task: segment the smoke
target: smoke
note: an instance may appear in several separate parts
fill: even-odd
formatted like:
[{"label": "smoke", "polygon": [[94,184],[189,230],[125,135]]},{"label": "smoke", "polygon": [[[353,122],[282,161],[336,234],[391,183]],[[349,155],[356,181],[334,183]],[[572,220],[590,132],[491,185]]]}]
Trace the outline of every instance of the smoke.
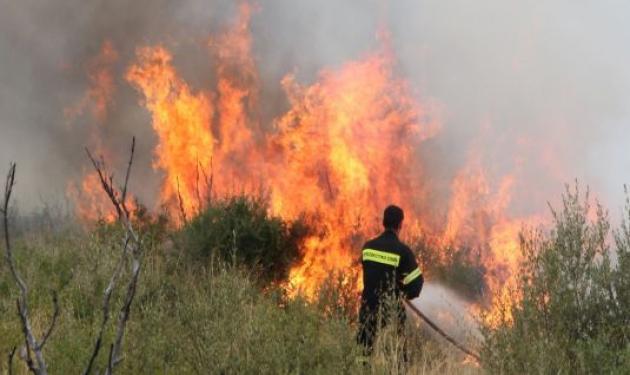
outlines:
[{"label": "smoke", "polygon": [[514,202],[515,208],[524,211],[544,209],[545,200],[552,200],[559,195],[563,183],[571,183],[576,177],[582,185],[589,184],[596,195],[611,207],[618,207],[630,164],[630,156],[623,151],[629,144],[627,103],[630,92],[628,65],[630,54],[624,47],[630,32],[620,12],[628,9],[628,4],[615,1],[580,3],[566,1],[522,2],[483,1],[479,2],[456,1],[452,2],[392,2],[390,23],[399,57],[405,72],[422,91],[445,105],[444,135],[435,139],[443,153],[438,158],[459,163],[472,142],[483,150],[484,164],[491,173],[515,172],[520,201]]},{"label": "smoke", "polygon": [[[438,283],[432,282],[425,285],[420,296],[411,302],[434,323],[443,330],[450,336],[459,342],[475,348],[482,339],[481,333],[479,328],[478,321],[473,317],[475,306],[460,297],[448,288]],[[411,312],[409,313],[415,323],[421,326],[427,325]],[[436,334],[428,326],[425,328],[433,334]]]},{"label": "smoke", "polygon": [[[442,120],[442,131],[417,151],[422,164],[436,180],[435,200],[440,201],[454,175],[464,166],[471,153],[479,154],[482,164],[493,181],[506,174],[515,174],[515,194],[510,210],[523,215],[544,211],[546,201],[556,199],[565,183],[577,178],[611,207],[618,207],[630,164],[627,101],[630,95],[629,52],[626,47],[630,32],[624,17],[630,5],[615,1],[580,3],[554,0],[545,2],[463,1],[318,1],[260,0],[252,19],[254,54],[260,75],[263,122],[268,123],[287,107],[286,97],[279,83],[283,76],[293,71],[299,81],[312,82],[322,68],[339,66],[346,61],[359,58],[379,45],[379,32],[387,28],[398,63],[398,73],[411,81],[419,100]],[[195,90],[206,90],[215,80],[207,44],[209,36],[229,23],[237,11],[234,1],[93,1],[65,0],[52,2],[0,0],[0,167],[15,159],[19,164],[18,202],[25,208],[37,206],[40,200],[63,198],[69,180],[78,178],[88,166],[82,147],[96,147],[94,133],[115,162],[122,162],[132,133],[139,137],[136,179],[144,182],[131,187],[146,202],[154,202],[161,177],[151,169],[155,141],[147,111],[138,105],[139,96],[123,78],[138,46],[164,44],[173,52],[175,65]],[[113,98],[107,105],[107,117],[100,122],[87,108],[69,119],[67,108],[76,108],[90,87],[90,64],[109,40],[119,57],[108,65],[113,77]]]}]

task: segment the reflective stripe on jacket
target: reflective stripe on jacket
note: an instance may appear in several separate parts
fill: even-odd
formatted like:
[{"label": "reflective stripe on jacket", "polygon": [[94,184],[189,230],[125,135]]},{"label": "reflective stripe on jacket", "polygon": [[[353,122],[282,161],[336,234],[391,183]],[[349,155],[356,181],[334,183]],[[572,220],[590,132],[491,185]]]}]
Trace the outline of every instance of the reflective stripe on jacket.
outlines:
[{"label": "reflective stripe on jacket", "polygon": [[403,294],[408,299],[416,298],[420,294],[424,280],[422,273],[411,250],[399,240],[394,231],[387,230],[379,236],[367,242],[364,246],[362,252],[363,283],[362,304],[366,305],[371,308],[377,307],[380,302],[380,297],[383,291],[390,291],[397,295]]}]

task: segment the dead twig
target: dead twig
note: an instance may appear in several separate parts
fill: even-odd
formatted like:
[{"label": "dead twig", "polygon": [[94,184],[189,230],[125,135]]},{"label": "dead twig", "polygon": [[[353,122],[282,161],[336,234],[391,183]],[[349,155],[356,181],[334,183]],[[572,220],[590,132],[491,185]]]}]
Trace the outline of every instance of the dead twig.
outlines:
[{"label": "dead twig", "polygon": [[131,254],[131,276],[127,284],[127,291],[122,308],[119,313],[114,342],[110,346],[107,368],[105,370],[105,375],[111,375],[116,367],[122,360],[122,343],[130,313],[132,303],[134,299],[142,263],[142,245],[140,237],[135,231],[131,222],[131,215],[126,206],[126,200],[128,184],[135,151],[135,136],[132,141],[131,151],[124,182],[121,193],[114,187],[113,174],[107,174],[104,161],[95,159],[87,148],[86,151],[99,177],[103,189],[108,196],[118,215],[119,221],[125,231],[121,258],[104,293],[103,302],[103,317],[97,338],[87,366],[82,374],[86,375],[90,373],[102,345],[104,331],[110,316],[110,304],[111,296],[126,260]]},{"label": "dead twig", "polygon": [[129,238],[127,235],[120,259],[105,290],[103,295],[102,314],[102,318],[100,327],[91,356],[85,369],[82,374],[86,375],[90,373],[94,364],[95,360],[98,355],[102,345],[103,336],[110,316],[110,302],[112,294],[118,279],[122,271],[125,260],[127,258],[127,254],[129,242]]},{"label": "dead twig", "polygon": [[9,353],[8,358],[8,373],[9,375],[13,375],[13,359],[17,348],[15,345]]},{"label": "dead twig", "polygon": [[108,358],[108,363],[107,367],[106,374],[111,374],[113,371],[113,358],[114,344],[111,344]]},{"label": "dead twig", "polygon": [[196,173],[196,178],[195,193],[197,201],[197,212],[201,212],[203,208],[203,202],[202,202],[200,190],[199,183],[201,177],[200,170],[200,162],[198,157],[197,156]]},{"label": "dead twig", "polygon": [[205,185],[206,192],[205,194],[205,198],[206,204],[211,202],[212,200],[214,172],[213,171],[213,158],[211,155],[210,162],[210,176],[209,178],[205,170],[206,169],[201,168],[201,173],[203,174]]},{"label": "dead twig", "polygon": [[57,321],[59,314],[60,311],[58,301],[58,296],[56,291],[52,291],[53,298],[52,296],[53,302],[53,315],[51,323],[48,329],[44,335],[42,339],[38,349],[42,350],[50,336]]},{"label": "dead twig", "polygon": [[112,365],[114,366],[120,363],[122,360],[121,351],[122,353],[122,342],[124,333],[128,319],[129,319],[131,307],[135,294],[141,266],[140,260],[135,257],[132,261],[132,276],[127,286],[127,292],[124,304],[119,314],[118,324],[116,338],[113,348],[114,355]]},{"label": "dead twig", "polygon": [[130,154],[130,159],[129,159],[127,168],[126,172],[124,185],[122,189],[122,193],[121,204],[123,208],[126,212],[127,216],[129,216],[129,213],[126,207],[126,203],[127,189],[130,176],[131,169],[135,152],[135,137],[133,137],[132,142]]},{"label": "dead twig", "polygon": [[[25,354],[22,356],[30,371],[37,375],[47,375],[47,366],[42,351],[56,324],[59,313],[58,301],[56,292],[53,292],[53,317],[50,325],[40,343],[32,330],[28,305],[28,287],[26,283],[19,273],[14,260],[9,228],[9,208],[11,198],[15,184],[16,164],[11,163],[5,184],[4,197],[0,211],[2,215],[3,223],[5,250],[5,258],[9,267],[10,272],[20,292],[20,294],[16,301],[16,305],[20,321],[25,343]],[[31,351],[35,357],[35,362],[31,356]],[[12,360],[14,352],[10,359]]]},{"label": "dead twig", "polygon": [[188,223],[187,222],[187,218],[184,206],[184,202],[180,189],[179,178],[177,178],[177,186],[178,204],[180,215],[184,224]]},{"label": "dead twig", "polygon": [[26,318],[22,313],[23,306],[18,298],[16,301],[17,310],[20,312],[19,317],[20,315],[21,325],[25,341],[24,348],[24,352],[22,358],[25,362],[30,371],[36,374],[40,373],[35,366],[31,356],[31,345],[28,338],[27,322]]}]

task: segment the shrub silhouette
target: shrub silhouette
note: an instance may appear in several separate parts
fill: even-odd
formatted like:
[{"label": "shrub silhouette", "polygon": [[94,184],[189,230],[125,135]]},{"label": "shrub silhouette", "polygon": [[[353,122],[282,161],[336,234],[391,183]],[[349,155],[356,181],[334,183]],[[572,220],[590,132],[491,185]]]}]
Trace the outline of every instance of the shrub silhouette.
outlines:
[{"label": "shrub silhouette", "polygon": [[180,234],[181,243],[186,251],[196,260],[201,260],[213,257],[225,262],[243,264],[259,270],[263,280],[270,281],[285,279],[289,267],[297,258],[299,245],[306,232],[305,226],[299,221],[287,222],[279,218],[268,215],[268,206],[262,199],[243,196],[239,196],[210,202],[204,210],[191,221],[185,225]]}]

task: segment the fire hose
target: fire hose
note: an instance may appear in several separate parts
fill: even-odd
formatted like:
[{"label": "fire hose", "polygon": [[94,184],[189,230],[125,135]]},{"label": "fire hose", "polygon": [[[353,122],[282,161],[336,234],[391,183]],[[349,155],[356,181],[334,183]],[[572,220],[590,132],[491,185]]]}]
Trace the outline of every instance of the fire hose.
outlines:
[{"label": "fire hose", "polygon": [[480,356],[473,352],[457,341],[441,329],[424,314],[414,305],[408,300],[402,300],[405,304],[415,315],[421,319],[430,327],[447,341],[460,350],[471,357],[480,362]]}]

